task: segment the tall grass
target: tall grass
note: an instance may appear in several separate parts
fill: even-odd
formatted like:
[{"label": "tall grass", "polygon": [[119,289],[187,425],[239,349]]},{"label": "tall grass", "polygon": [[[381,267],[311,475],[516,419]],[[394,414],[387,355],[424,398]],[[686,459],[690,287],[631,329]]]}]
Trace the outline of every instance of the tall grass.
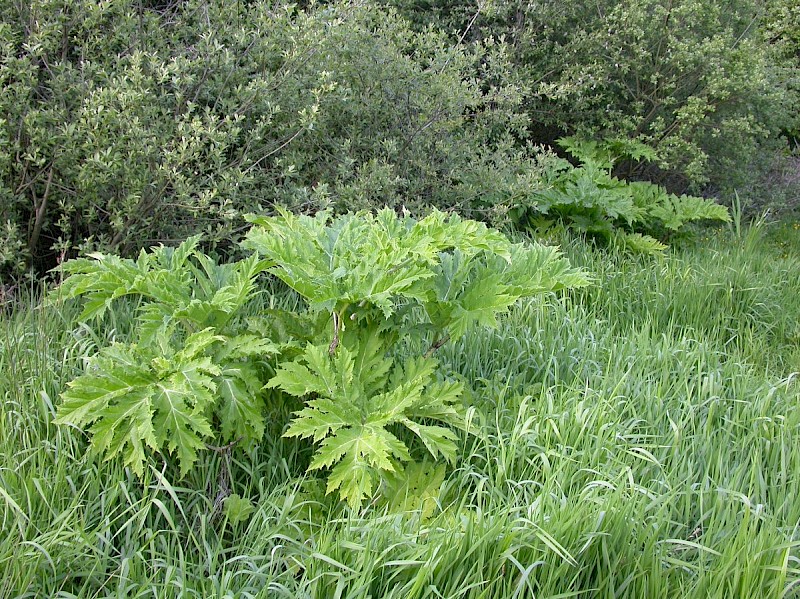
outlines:
[{"label": "tall grass", "polygon": [[453,597],[800,597],[800,407],[797,378],[800,367],[800,244],[786,246],[787,231],[774,238],[764,227],[719,233],[658,258],[636,258],[611,250],[592,250],[574,240],[561,240],[570,258],[597,273],[599,285],[567,297],[534,301],[513,309],[496,331],[477,331],[439,352],[450,373],[469,382],[473,427],[462,439],[462,455],[438,491],[438,509],[427,519],[418,512],[395,513],[379,502],[355,514],[325,495],[321,481],[303,474],[310,453],[306,445],[281,438],[290,408],[276,405],[263,444],[231,455],[231,491],[252,500],[256,509],[246,522],[232,523],[213,509],[222,457],[214,453],[184,480],[176,480],[169,466],[154,462],[142,481],[115,463],[89,456],[83,433],[52,424],[59,394],[80,369],[82,357],[129,330],[131,313],[122,308],[101,328],[76,327],[74,309],[32,308],[35,298],[4,317],[0,324],[0,595],[4,597]]}]

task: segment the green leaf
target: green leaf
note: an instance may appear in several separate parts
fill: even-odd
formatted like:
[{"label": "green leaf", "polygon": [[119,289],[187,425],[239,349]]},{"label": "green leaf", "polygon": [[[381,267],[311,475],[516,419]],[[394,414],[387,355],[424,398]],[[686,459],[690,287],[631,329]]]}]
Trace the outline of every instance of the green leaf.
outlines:
[{"label": "green leaf", "polygon": [[413,406],[422,402],[425,386],[431,383],[438,363],[435,359],[421,357],[408,358],[402,366],[398,365],[392,372],[385,392],[367,399],[366,403],[369,422],[387,425],[402,420],[407,410]]},{"label": "green leaf", "polygon": [[128,295],[139,295],[145,300],[142,310],[147,326],[144,338],[153,340],[167,318],[191,321],[195,329],[210,326],[222,326],[238,310],[254,296],[256,279],[270,264],[254,255],[234,263],[219,265],[198,250],[200,236],[190,238],[175,248],[160,246],[149,252],[142,251],[135,260],[99,253],[92,254],[87,258],[69,261],[60,267],[68,276],[56,291],[50,294],[51,301],[59,297],[86,297],[81,320],[100,318],[116,299]]},{"label": "green leaf", "polygon": [[245,358],[262,358],[279,354],[282,349],[268,338],[250,334],[242,334],[224,338],[224,342],[220,347],[215,357],[216,360],[237,360]]},{"label": "green leaf", "polygon": [[299,362],[282,363],[275,375],[267,383],[264,387],[271,388],[279,388],[283,391],[291,395],[299,397],[313,393],[322,393],[326,391],[326,386],[315,376],[311,372],[308,367]]},{"label": "green leaf", "polygon": [[[588,276],[550,248],[510,243],[504,236],[480,223],[435,211],[419,221],[384,210],[375,215],[363,213],[333,217],[326,212],[300,217],[281,210],[277,217],[249,217],[255,224],[243,245],[260,253],[272,264],[270,271],[306,299],[310,317],[294,319],[279,315],[250,324],[263,332],[289,332],[296,345],[283,344],[284,356],[267,386],[304,399],[305,405],[296,413],[284,436],[311,439],[317,446],[309,469],[328,470],[328,492],[339,491],[341,498],[356,508],[374,492],[375,486],[411,458],[409,450],[388,428],[394,425],[405,425],[432,456],[455,461],[458,435],[451,428],[466,428],[460,383],[436,380],[437,361],[429,357],[412,357],[399,364],[394,359],[397,340],[414,332],[433,330],[436,335],[459,337],[472,325],[496,326],[496,318],[522,296],[589,284]],[[431,322],[417,322],[423,308]],[[302,352],[297,353],[298,340],[307,341]]]},{"label": "green leaf", "polygon": [[104,409],[103,416],[96,420],[90,431],[92,435],[92,447],[97,453],[106,453],[106,459],[110,459],[118,455],[122,456],[124,464],[130,467],[139,476],[143,475],[145,456],[145,445],[155,450],[159,447],[152,420],[152,410],[150,396],[147,389],[136,389],[127,393],[114,403]]},{"label": "green leaf", "polygon": [[224,499],[224,514],[233,525],[246,521],[255,510],[253,503],[249,499],[243,498],[237,494],[232,494]]},{"label": "green leaf", "polygon": [[353,376],[360,386],[360,392],[367,396],[371,396],[379,392],[384,385],[389,372],[393,364],[393,360],[385,356],[386,351],[385,340],[378,329],[374,327],[366,330],[358,330],[357,352],[354,356],[353,371]]},{"label": "green leaf", "polygon": [[355,455],[362,459],[373,468],[389,471],[394,471],[394,466],[390,458],[409,459],[407,448],[396,437],[380,426],[367,425],[347,428],[338,430],[331,435],[325,438],[308,469],[319,469],[329,467],[348,455]]},{"label": "green leaf", "polygon": [[311,393],[316,393],[326,397],[334,397],[337,393],[347,386],[352,379],[354,366],[352,355],[344,348],[340,348],[334,365],[331,360],[327,346],[316,346],[308,344],[304,353],[296,361],[281,364],[275,375],[267,384],[267,388],[279,388],[285,392],[299,397]]},{"label": "green leaf", "polygon": [[464,392],[464,384],[456,381],[443,381],[429,385],[418,401],[405,411],[405,415],[416,420],[436,420],[462,430],[466,430],[461,399]]},{"label": "green leaf", "polygon": [[212,400],[213,383],[209,377],[206,381],[212,390],[205,389],[203,393],[195,395],[189,386],[182,384],[183,374],[175,374],[166,381],[157,383],[152,391],[151,400],[154,409],[153,424],[157,439],[166,445],[170,453],[177,453],[182,477],[190,470],[197,458],[197,452],[205,447],[203,439],[211,437],[213,433],[210,424],[203,414],[205,408]]},{"label": "green leaf", "polygon": [[262,383],[254,366],[245,362],[226,364],[215,379],[218,393],[217,406],[215,411],[220,423],[222,439],[226,442],[230,442],[240,439],[259,441],[264,435],[264,403],[262,397]]},{"label": "green leaf", "polygon": [[[410,460],[408,448],[385,427],[395,423],[403,423],[414,431],[432,454],[450,459],[455,455],[454,434],[445,427],[416,423],[411,420],[418,413],[430,419],[441,418],[446,424],[463,422],[458,411],[448,404],[459,399],[461,385],[433,383],[437,360],[422,357],[410,358],[401,366],[396,366],[390,371],[391,360],[383,358],[383,346],[368,334],[361,345],[354,337],[354,352],[341,344],[332,358],[324,346],[308,346],[304,354],[292,362],[282,365],[268,385],[289,392],[303,393],[310,389],[318,396],[308,399],[304,408],[297,412],[284,437],[312,438],[319,445],[309,469],[330,469],[329,490],[341,489],[341,498],[354,506],[359,505],[367,495],[356,495],[374,487],[374,481],[395,470],[395,463]],[[371,364],[379,366],[380,381],[372,369],[364,367]],[[347,479],[347,465],[353,465],[352,480]],[[425,392],[429,386],[434,394]]]},{"label": "green leaf", "polygon": [[329,494],[339,490],[340,497],[354,510],[360,509],[364,498],[373,496],[375,490],[374,471],[366,461],[354,453],[348,453],[331,471],[328,478],[326,493]]},{"label": "green leaf", "polygon": [[656,151],[651,147],[636,140],[621,138],[606,139],[601,141],[583,139],[573,136],[557,139],[558,144],[584,163],[589,162],[595,162],[603,168],[610,168],[621,158],[629,158],[635,160],[655,161],[658,157]]},{"label": "green leaf", "polygon": [[411,300],[423,303],[429,296],[427,280],[435,275],[431,268],[437,263],[442,252],[455,249],[467,254],[486,252],[507,256],[509,243],[505,237],[482,224],[434,211],[421,221],[399,217],[388,209],[375,215],[367,214],[345,215],[331,221],[329,213],[321,213],[313,218],[293,215],[284,212],[274,218],[250,218],[258,225],[249,232],[243,246],[256,250],[276,265],[270,271],[307,299],[312,310],[340,312],[344,306],[368,304],[380,310],[384,318],[389,318],[397,309],[399,303]]},{"label": "green leaf", "polygon": [[562,256],[557,248],[538,245],[515,244],[511,249],[511,264],[505,265],[497,260],[491,261],[490,266],[502,272],[504,282],[508,285],[508,293],[518,297],[528,297],[544,293],[588,286],[593,282],[592,277],[582,269],[572,267],[568,259]]},{"label": "green leaf", "polygon": [[452,430],[440,426],[430,425],[424,425],[405,419],[402,423],[418,436],[433,457],[436,458],[441,454],[448,462],[454,462],[456,457],[457,449],[455,442],[458,438]]},{"label": "green leaf", "polygon": [[659,205],[651,207],[649,211],[649,216],[658,219],[667,229],[678,230],[687,222],[703,220],[717,220],[730,223],[730,215],[727,208],[708,199],[685,195],[677,196],[673,194],[666,194]]},{"label": "green leaf", "polygon": [[320,442],[330,434],[335,432],[341,428],[360,422],[361,415],[357,407],[345,402],[337,402],[327,398],[308,400],[308,406],[295,413],[296,418],[292,422],[283,436],[288,437],[298,437],[303,438],[312,437],[315,442]]},{"label": "green leaf", "polygon": [[107,458],[120,454],[138,475],[142,475],[145,456],[145,445],[156,451],[163,447],[177,455],[182,475],[186,474],[197,459],[197,451],[204,448],[204,439],[214,435],[205,412],[215,399],[216,387],[213,378],[220,371],[207,357],[192,357],[214,338],[205,330],[193,337],[190,345],[167,362],[133,345],[128,346],[114,345],[102,350],[98,356],[89,362],[86,373],[71,382],[62,396],[63,401],[58,410],[57,424],[91,425],[92,446],[95,451],[106,454]]},{"label": "green leaf", "polygon": [[537,245],[509,244],[507,257],[492,255],[468,260],[457,252],[450,256],[442,256],[434,281],[436,293],[435,298],[425,304],[426,311],[433,325],[440,330],[448,329],[452,340],[462,336],[470,327],[475,325],[495,327],[497,315],[508,310],[519,298],[570,287],[578,287],[590,284],[591,280],[585,272],[571,267],[569,261],[561,256],[555,248]]},{"label": "green leaf", "polygon": [[656,254],[665,251],[668,246],[649,236],[636,233],[627,233],[622,236],[622,241],[627,249],[637,253],[652,254]]},{"label": "green leaf", "polygon": [[445,477],[446,469],[444,464],[436,464],[424,461],[422,462],[410,462],[400,471],[386,477],[386,484],[383,494],[388,504],[390,511],[394,513],[406,514],[413,511],[419,510],[421,520],[425,521],[432,516],[438,505],[441,486]]},{"label": "green leaf", "polygon": [[106,452],[108,458],[121,454],[126,465],[130,465],[137,474],[142,474],[145,455],[145,445],[156,451],[160,445],[152,420],[154,409],[152,402],[153,385],[158,381],[150,370],[141,366],[135,347],[112,345],[104,350],[87,364],[87,372],[68,384],[68,388],[62,395],[62,403],[58,409],[57,424],[68,424],[80,427],[92,423],[92,448],[99,453]]},{"label": "green leaf", "polygon": [[453,340],[463,336],[471,325],[479,325],[493,328],[497,326],[496,314],[505,311],[516,302],[519,296],[507,293],[510,289],[503,283],[503,277],[501,273],[489,273],[484,270],[484,273],[476,274],[470,283],[459,297],[453,302],[454,307],[450,315],[450,322],[447,327]]}]

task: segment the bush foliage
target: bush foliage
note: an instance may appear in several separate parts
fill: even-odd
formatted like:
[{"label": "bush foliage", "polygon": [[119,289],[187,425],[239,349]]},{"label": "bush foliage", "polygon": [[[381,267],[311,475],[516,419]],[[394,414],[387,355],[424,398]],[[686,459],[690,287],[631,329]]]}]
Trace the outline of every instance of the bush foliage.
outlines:
[{"label": "bush foliage", "polygon": [[242,230],[245,211],[268,211],[275,202],[308,210],[330,205],[342,210],[387,205],[459,207],[460,199],[448,193],[456,180],[497,159],[496,150],[515,159],[500,141],[524,125],[514,110],[521,99],[513,85],[506,84],[508,65],[501,47],[456,47],[437,31],[413,32],[400,17],[368,3],[336,3],[303,11],[290,4],[263,1],[232,4],[218,0],[154,3],[127,0],[62,2],[2,2],[0,81],[0,216],[4,251],[0,256],[7,273],[30,265],[48,266],[82,248],[130,252],[153,243],[177,241],[201,231],[209,244],[228,243]]},{"label": "bush foliage", "polygon": [[585,139],[626,139],[645,144],[656,153],[652,162],[618,161],[612,174],[621,179],[645,179],[682,193],[690,187],[723,190],[740,185],[764,151],[774,152],[776,135],[797,131],[797,10],[786,0],[665,1],[468,4],[459,2],[396,0],[394,9],[372,2],[289,3],[264,0],[231,3],[220,0],[4,1],[0,3],[0,270],[5,279],[32,268],[40,273],[78,252],[101,250],[130,255],[157,242],[175,244],[199,232],[215,252],[235,247],[247,212],[270,213],[276,203],[307,213],[330,207],[338,213],[386,206],[418,212],[430,205],[498,223],[507,207],[545,179],[552,156],[542,147],[569,133]]},{"label": "bush foliage", "polygon": [[467,2],[396,0],[392,3],[422,27],[434,20],[443,28],[475,40],[505,35],[519,76],[527,85],[526,106],[531,118],[532,141],[549,144],[564,134],[593,138],[630,138],[647,144],[658,152],[657,166],[619,164],[621,175],[641,174],[676,187],[699,186],[709,181],[717,187],[729,187],[746,181],[748,162],[764,141],[794,120],[797,108],[796,61],[786,61],[786,49],[796,52],[797,12],[794,2],[745,0],[667,0],[637,0],[630,2],[571,0],[567,2],[493,3],[477,13],[475,4]]}]

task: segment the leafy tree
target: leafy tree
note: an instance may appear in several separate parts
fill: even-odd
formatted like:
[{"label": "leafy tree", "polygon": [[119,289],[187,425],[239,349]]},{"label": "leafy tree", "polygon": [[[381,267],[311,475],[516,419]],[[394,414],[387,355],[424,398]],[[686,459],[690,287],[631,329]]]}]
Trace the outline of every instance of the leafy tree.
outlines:
[{"label": "leafy tree", "polygon": [[787,65],[770,42],[770,28],[788,32],[794,8],[776,0],[765,22],[764,4],[755,0],[635,0],[631,2],[594,1],[489,3],[478,5],[462,2],[398,0],[392,3],[422,27],[435,18],[441,27],[468,40],[503,36],[514,57],[518,75],[529,90],[526,101],[531,120],[531,141],[550,144],[565,134],[597,139],[626,137],[646,144],[658,152],[656,164],[620,163],[616,175],[649,179],[680,190],[710,182],[718,188],[740,185],[747,178],[752,157],[778,130],[794,120],[798,97],[789,83],[796,78],[797,64]]},{"label": "leafy tree", "polygon": [[[765,28],[768,41],[772,44],[778,56],[783,59],[785,79],[789,88],[796,98],[800,96],[800,76],[797,72],[800,68],[800,5],[794,2],[786,0],[773,0],[767,3],[767,11],[765,19]],[[800,119],[796,110],[793,114],[786,115],[790,120],[785,126],[785,131],[796,146],[800,141]]]},{"label": "leafy tree", "polygon": [[[501,49],[453,47],[442,33],[412,31],[400,16],[369,3],[337,2],[301,10],[291,3],[261,1],[232,3],[215,0],[157,3],[128,0],[91,1],[0,2],[0,242],[0,269],[8,276],[33,266],[43,270],[81,251],[110,251],[130,255],[157,242],[175,242],[202,231],[206,244],[224,250],[235,242],[245,228],[243,213],[268,211],[275,201],[306,211],[331,205],[338,210],[407,204],[455,207],[467,205],[473,196],[450,193],[461,174],[487,169],[497,150],[515,161],[503,140],[525,125],[517,110],[521,98],[514,86],[504,84],[509,64]],[[490,85],[473,77],[476,72],[495,82]],[[491,189],[497,181],[485,180],[480,189]]]}]

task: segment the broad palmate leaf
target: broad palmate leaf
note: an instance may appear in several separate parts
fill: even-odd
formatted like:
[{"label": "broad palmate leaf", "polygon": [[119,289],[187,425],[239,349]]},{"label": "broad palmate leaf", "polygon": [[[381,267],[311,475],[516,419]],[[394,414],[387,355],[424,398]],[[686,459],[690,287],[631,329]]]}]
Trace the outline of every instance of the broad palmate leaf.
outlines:
[{"label": "broad palmate leaf", "polygon": [[204,440],[214,435],[207,416],[208,406],[214,402],[217,389],[213,378],[220,374],[220,369],[205,354],[205,349],[217,339],[207,331],[201,331],[187,340],[186,348],[168,359],[141,351],[137,346],[116,344],[103,349],[89,362],[85,373],[70,383],[58,412],[57,423],[82,427],[90,424],[92,448],[110,458],[120,454],[136,474],[141,476],[148,446],[153,451],[165,450],[177,456],[182,474],[187,473],[197,458],[197,451],[204,448]]},{"label": "broad palmate leaf", "polygon": [[[268,385],[299,397],[313,394],[296,416],[284,436],[314,439],[319,445],[309,469],[330,468],[327,489],[329,493],[336,491],[354,508],[358,508],[364,499],[373,495],[378,482],[388,474],[397,472],[400,463],[411,460],[408,447],[387,428],[394,424],[401,424],[418,436],[434,458],[440,454],[450,461],[454,460],[456,452],[456,435],[450,427],[430,424],[426,421],[437,420],[446,425],[464,427],[459,403],[462,387],[457,383],[438,383],[435,379],[437,360],[422,357],[409,359],[404,365],[396,365],[384,376],[381,392],[371,394],[365,393],[365,378],[370,389],[375,389],[374,376],[355,367],[359,348],[350,349],[342,345],[332,356],[327,345],[309,345],[297,360],[282,365]],[[383,351],[378,345],[374,351]],[[381,355],[380,360],[389,360]]]},{"label": "broad palmate leaf", "polygon": [[730,215],[727,208],[709,199],[694,196],[669,194],[664,194],[659,204],[651,208],[649,212],[650,216],[659,220],[666,228],[677,231],[687,222],[706,220],[717,220],[725,222],[730,222]]},{"label": "broad palmate leaf", "polygon": [[341,311],[344,306],[368,304],[378,308],[386,319],[394,313],[398,303],[413,300],[420,302],[427,300],[430,286],[426,280],[434,275],[431,266],[437,263],[441,252],[457,249],[465,253],[488,252],[507,255],[509,242],[499,233],[488,228],[484,224],[435,211],[420,221],[407,217],[400,218],[392,211],[387,209],[376,214],[349,214],[333,219],[329,213],[323,211],[314,217],[298,216],[283,211],[278,217],[250,217],[256,225],[249,233],[244,246],[257,251],[276,265],[269,270],[307,299],[312,310]]},{"label": "broad palmate leaf", "polygon": [[583,270],[572,267],[556,248],[538,245],[509,244],[506,257],[491,254],[469,256],[457,251],[440,255],[440,264],[433,268],[436,274],[432,282],[435,294],[424,306],[429,318],[436,328],[448,331],[451,339],[459,338],[473,325],[496,327],[497,315],[506,311],[521,298],[567,288],[582,287],[591,284],[591,279]]},{"label": "broad palmate leaf", "polygon": [[89,257],[72,260],[59,267],[68,276],[49,299],[84,297],[84,310],[79,319],[84,320],[101,317],[114,301],[124,296],[134,295],[142,297],[142,340],[148,342],[156,338],[159,332],[169,331],[176,322],[191,323],[195,329],[222,326],[255,295],[256,277],[270,265],[253,255],[241,261],[225,264],[218,264],[197,249],[201,237],[193,236],[175,248],[160,245],[149,252],[142,250],[135,261],[109,254],[95,253]]}]

